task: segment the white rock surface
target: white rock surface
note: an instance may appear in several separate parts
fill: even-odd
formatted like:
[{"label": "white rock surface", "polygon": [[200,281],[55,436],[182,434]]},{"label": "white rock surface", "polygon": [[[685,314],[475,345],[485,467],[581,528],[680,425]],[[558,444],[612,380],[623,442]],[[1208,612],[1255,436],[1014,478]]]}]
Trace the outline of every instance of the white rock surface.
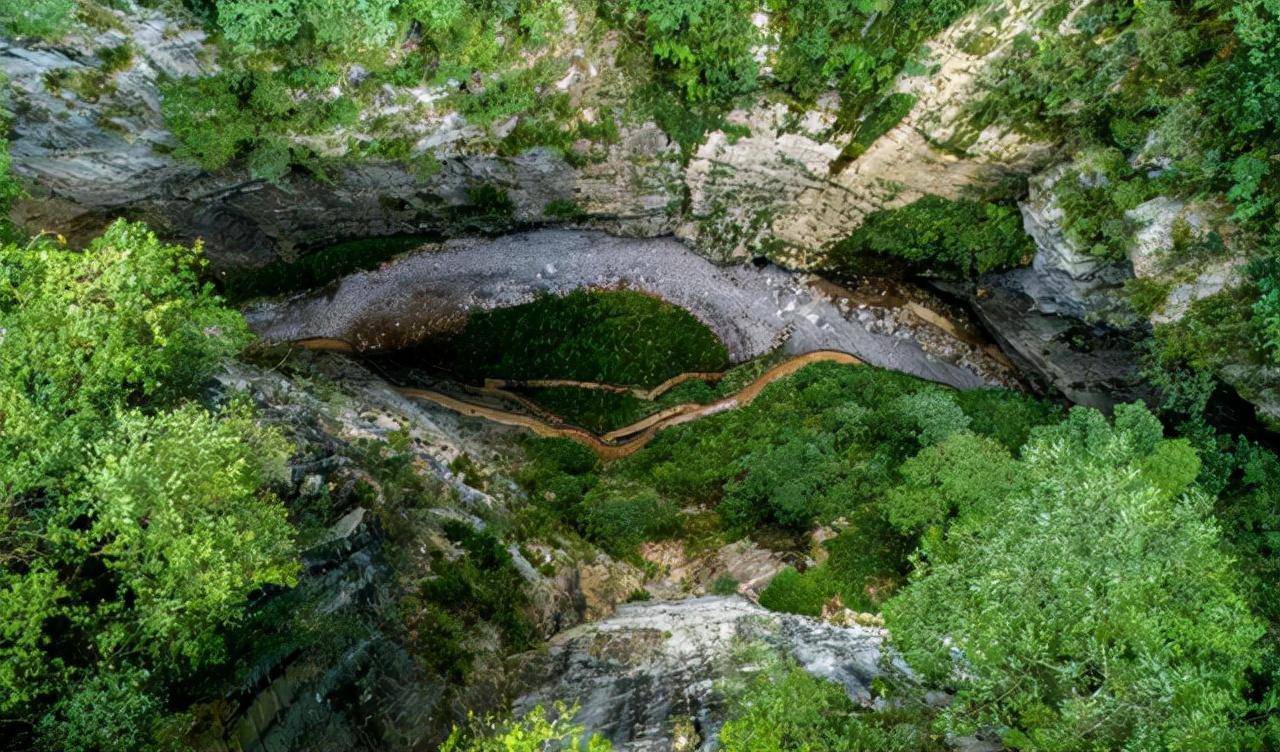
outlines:
[{"label": "white rock surface", "polygon": [[557,700],[581,705],[576,721],[611,739],[620,752],[669,750],[676,719],[691,719],[702,734],[702,749],[715,749],[715,734],[723,722],[722,709],[716,699],[715,682],[734,668],[734,652],[749,644],[762,644],[797,661],[808,673],[839,683],[857,704],[871,705],[870,681],[885,672],[884,630],[876,627],[839,627],[805,617],[768,611],[738,596],[712,596],[673,602],[651,602],[623,605],[612,617],[565,632],[553,639],[545,653],[531,657],[526,673],[531,690],[515,701],[516,713]]}]

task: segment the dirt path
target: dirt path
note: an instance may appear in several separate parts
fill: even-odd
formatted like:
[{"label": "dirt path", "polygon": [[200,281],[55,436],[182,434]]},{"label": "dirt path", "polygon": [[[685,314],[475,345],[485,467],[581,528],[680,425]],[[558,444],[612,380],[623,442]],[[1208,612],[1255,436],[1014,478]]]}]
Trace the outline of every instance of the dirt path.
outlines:
[{"label": "dirt path", "polygon": [[567,387],[581,389],[603,391],[620,394],[629,394],[643,400],[652,401],[679,385],[691,381],[718,382],[727,372],[685,372],[674,376],[651,389],[589,381],[578,381],[566,379],[538,379],[524,380],[502,379],[485,379],[484,386],[491,389],[550,388]]},{"label": "dirt path", "polygon": [[[398,393],[411,398],[424,400],[458,413],[507,425],[525,428],[541,436],[567,438],[591,448],[603,460],[613,460],[630,455],[643,447],[664,429],[749,404],[771,383],[788,376],[815,362],[832,362],[857,366],[863,361],[842,351],[820,350],[795,356],[770,368],[749,384],[731,396],[706,405],[693,403],[674,406],[649,416],[635,423],[600,436],[586,430],[537,417],[473,403],[435,390],[411,388],[397,388]],[[651,391],[669,389],[672,381],[721,375],[698,373],[678,376]],[[498,392],[502,391],[486,384],[486,391]],[[574,385],[578,382],[564,382]]]}]

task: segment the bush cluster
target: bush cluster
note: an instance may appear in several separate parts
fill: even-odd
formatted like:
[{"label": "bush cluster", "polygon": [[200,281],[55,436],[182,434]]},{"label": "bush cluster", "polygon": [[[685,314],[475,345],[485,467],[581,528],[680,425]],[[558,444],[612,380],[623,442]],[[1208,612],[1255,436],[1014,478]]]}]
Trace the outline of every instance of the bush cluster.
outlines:
[{"label": "bush cluster", "polygon": [[225,659],[228,630],[242,621],[247,598],[262,587],[294,583],[297,570],[294,529],[270,487],[282,480],[291,447],[277,431],[259,426],[243,403],[212,410],[196,399],[223,359],[236,353],[250,338],[244,322],[198,281],[200,249],[165,245],[143,227],[120,221],[80,252],[45,238],[0,247],[0,713],[16,721],[19,737],[33,729],[40,746],[62,749],[151,749],[165,732],[170,690]]}]

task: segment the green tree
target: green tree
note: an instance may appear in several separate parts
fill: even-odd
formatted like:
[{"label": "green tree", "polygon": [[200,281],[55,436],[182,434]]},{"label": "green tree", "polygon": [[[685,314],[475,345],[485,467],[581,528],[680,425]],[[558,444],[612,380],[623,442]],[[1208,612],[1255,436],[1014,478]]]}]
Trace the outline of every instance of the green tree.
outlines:
[{"label": "green tree", "polygon": [[689,102],[725,105],[737,96],[756,89],[758,71],[751,49],[760,42],[760,36],[750,17],[759,5],[745,0],[628,0],[624,15],[625,22],[638,31],[661,69]]},{"label": "green tree", "polygon": [[217,0],[217,21],[224,34],[238,49],[245,51],[295,43],[311,43],[331,53],[350,55],[364,49],[382,46],[389,42],[397,27],[391,13],[399,0]]},{"label": "green tree", "polygon": [[587,493],[581,505],[581,528],[588,538],[615,555],[625,555],[634,551],[637,546],[645,541],[657,539],[674,533],[679,528],[679,509],[671,502],[662,498],[653,489],[632,484],[602,483]]},{"label": "green tree", "polygon": [[250,339],[244,321],[198,281],[200,249],[164,244],[142,226],[118,222],[81,252],[46,239],[0,246],[0,712],[19,729],[35,728],[41,747],[63,750],[150,749],[167,710],[169,685],[222,658],[225,630],[238,621],[249,594],[268,584],[290,585],[297,569],[292,526],[268,486],[281,477],[290,446],[276,431],[259,427],[243,404],[215,413],[192,403],[224,360]]},{"label": "green tree", "polygon": [[901,465],[901,482],[890,490],[883,503],[886,516],[893,525],[904,532],[918,532],[930,526],[941,525],[954,516],[983,518],[992,513],[1002,498],[1015,487],[1020,470],[1006,449],[993,439],[963,431],[953,434],[940,443],[927,447]]},{"label": "green tree", "polygon": [[843,470],[830,437],[813,432],[804,432],[779,443],[767,445],[745,455],[736,463],[738,477],[726,484],[724,499],[719,506],[719,511],[731,527],[745,533],[762,524],[775,524],[799,530],[805,529],[824,513],[836,508]]},{"label": "green tree", "polygon": [[240,314],[222,307],[210,289],[199,282],[200,249],[163,244],[143,226],[118,221],[81,253],[42,238],[27,245],[0,245],[0,374],[0,402],[6,415],[5,430],[0,436],[0,457],[10,493],[20,495],[46,485],[57,486],[84,458],[85,452],[125,408],[146,406],[161,408],[178,403],[211,376],[218,363],[248,342],[249,334]]},{"label": "green tree", "polygon": [[1061,425],[1035,430],[1019,465],[1027,486],[1000,503],[999,514],[959,518],[940,547],[927,545],[909,586],[884,608],[894,640],[912,666],[931,679],[957,687],[956,702],[943,713],[949,729],[958,733],[988,725],[1005,731],[1005,742],[1020,749],[1224,749],[1236,745],[1247,673],[1256,663],[1262,627],[1245,606],[1238,575],[1209,514],[1212,500],[1190,484],[1200,466],[1183,442],[1163,440],[1160,423],[1140,406],[1120,406],[1113,425],[1096,411],[1077,407]]},{"label": "green tree", "polygon": [[94,514],[93,537],[101,543],[99,551],[130,600],[134,614],[128,623],[97,635],[103,654],[144,649],[160,661],[183,659],[197,666],[220,656],[219,626],[235,622],[248,593],[269,584],[293,584],[297,571],[292,530],[282,505],[264,488],[283,479],[290,447],[277,432],[260,428],[243,407],[217,417],[198,407],[187,406],[151,417],[134,412],[122,416],[114,436],[100,444],[85,492]]}]

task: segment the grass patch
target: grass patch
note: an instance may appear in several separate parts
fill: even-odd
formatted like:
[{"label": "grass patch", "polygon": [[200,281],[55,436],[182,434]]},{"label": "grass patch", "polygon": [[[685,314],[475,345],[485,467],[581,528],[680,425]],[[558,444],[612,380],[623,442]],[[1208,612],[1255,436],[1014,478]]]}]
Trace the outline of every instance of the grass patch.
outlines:
[{"label": "grass patch", "polygon": [[[576,291],[562,297],[547,296],[521,306],[476,313],[470,318],[462,334],[437,348],[434,357],[467,378],[564,379],[650,387],[685,371],[718,371],[728,367],[728,350],[708,328],[683,309],[650,296],[630,291]],[[617,407],[600,401],[600,407]]]}]

